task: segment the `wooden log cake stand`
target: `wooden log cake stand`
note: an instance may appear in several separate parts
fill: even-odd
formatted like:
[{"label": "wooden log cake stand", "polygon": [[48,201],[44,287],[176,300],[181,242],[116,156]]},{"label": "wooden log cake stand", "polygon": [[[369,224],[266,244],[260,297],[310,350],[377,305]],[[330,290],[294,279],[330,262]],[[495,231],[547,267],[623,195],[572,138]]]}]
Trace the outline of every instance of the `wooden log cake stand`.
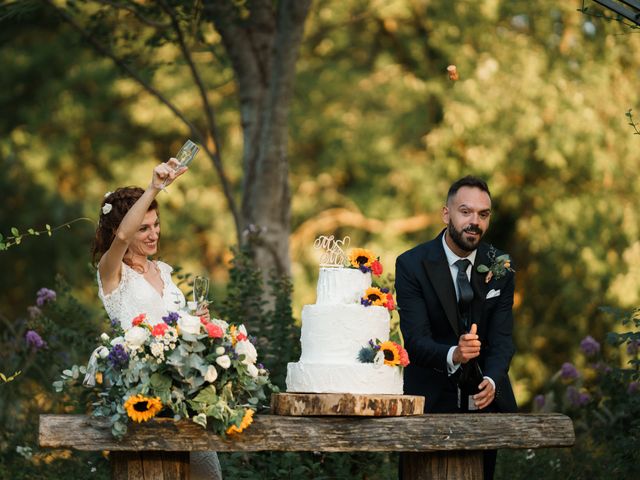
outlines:
[{"label": "wooden log cake stand", "polygon": [[421,415],[424,409],[425,397],[421,396],[404,395],[319,393],[274,393],[271,397],[271,413],[278,415],[301,416],[320,416],[325,415],[348,416],[392,416]]},{"label": "wooden log cake stand", "polygon": [[211,450],[221,452],[288,451],[350,452],[355,451],[410,452],[403,464],[404,480],[441,479],[482,479],[482,449],[518,449],[573,446],[575,439],[573,424],[567,416],[559,414],[428,414],[390,417],[353,416],[349,417],[329,416],[311,417],[268,415],[256,415],[253,424],[244,432],[222,438],[187,420],[177,421],[158,417],[142,424],[131,424],[126,436],[120,442],[113,439],[107,420],[78,415],[40,415],[39,442],[42,447],[71,448],[86,451],[111,451],[112,478],[134,480],[188,479],[187,452]]}]

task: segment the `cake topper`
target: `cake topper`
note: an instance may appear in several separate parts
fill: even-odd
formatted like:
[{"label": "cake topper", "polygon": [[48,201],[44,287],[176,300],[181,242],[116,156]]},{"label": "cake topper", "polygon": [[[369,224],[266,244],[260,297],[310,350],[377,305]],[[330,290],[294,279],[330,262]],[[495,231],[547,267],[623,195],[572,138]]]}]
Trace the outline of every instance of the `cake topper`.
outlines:
[{"label": "cake topper", "polygon": [[343,249],[347,248],[350,243],[350,237],[346,236],[341,240],[336,240],[333,235],[327,236],[322,235],[314,241],[314,248],[324,250],[324,251],[320,258],[320,267],[344,267],[347,258]]}]

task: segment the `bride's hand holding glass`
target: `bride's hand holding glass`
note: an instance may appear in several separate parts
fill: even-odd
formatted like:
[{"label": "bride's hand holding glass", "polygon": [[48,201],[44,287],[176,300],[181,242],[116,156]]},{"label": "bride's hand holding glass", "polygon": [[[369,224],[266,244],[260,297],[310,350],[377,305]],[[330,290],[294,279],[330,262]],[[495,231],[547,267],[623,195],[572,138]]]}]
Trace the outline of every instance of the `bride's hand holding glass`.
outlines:
[{"label": "bride's hand holding glass", "polygon": [[172,183],[180,176],[188,170],[188,167],[184,166],[175,158],[170,158],[167,162],[159,164],[154,168],[152,176],[152,187],[160,189],[163,189]]}]

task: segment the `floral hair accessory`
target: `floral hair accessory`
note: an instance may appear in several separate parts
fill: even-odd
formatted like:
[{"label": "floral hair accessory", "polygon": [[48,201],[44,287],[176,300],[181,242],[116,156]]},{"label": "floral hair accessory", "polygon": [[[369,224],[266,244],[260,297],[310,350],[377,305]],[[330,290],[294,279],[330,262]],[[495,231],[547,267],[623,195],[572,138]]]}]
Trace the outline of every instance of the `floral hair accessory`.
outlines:
[{"label": "floral hair accessory", "polygon": [[104,198],[106,198],[110,196],[113,192],[109,191],[105,193]]},{"label": "floral hair accessory", "polygon": [[492,278],[500,279],[506,275],[508,271],[515,272],[515,271],[511,266],[511,260],[508,254],[497,256],[497,250],[491,245],[487,255],[491,263],[487,266],[483,264],[477,265],[477,271],[480,273],[486,273],[485,283],[489,283]]},{"label": "floral hair accessory", "polygon": [[102,207],[102,211],[103,215],[105,215],[109,214],[112,210],[112,204],[108,203],[105,203]]}]

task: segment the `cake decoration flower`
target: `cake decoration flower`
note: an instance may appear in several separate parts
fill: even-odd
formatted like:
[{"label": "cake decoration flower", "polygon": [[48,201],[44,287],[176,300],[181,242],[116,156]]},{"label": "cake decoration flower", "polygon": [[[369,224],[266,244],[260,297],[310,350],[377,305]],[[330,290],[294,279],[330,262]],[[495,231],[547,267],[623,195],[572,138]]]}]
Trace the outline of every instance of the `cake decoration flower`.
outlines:
[{"label": "cake decoration flower", "polygon": [[369,249],[355,248],[350,252],[349,257],[349,261],[352,267],[360,269],[363,273],[367,273],[372,271],[372,263],[379,260]]},{"label": "cake decoration flower", "polygon": [[386,306],[387,302],[387,294],[381,291],[381,289],[376,287],[371,287],[366,290],[364,295],[361,299],[361,304],[365,306]]},{"label": "cake decoration flower", "polygon": [[377,363],[381,360],[384,365],[395,367],[406,367],[410,363],[407,351],[398,343],[391,341],[382,342],[378,339],[374,340],[370,340],[367,345],[361,349],[358,355],[358,360],[362,363]]}]

